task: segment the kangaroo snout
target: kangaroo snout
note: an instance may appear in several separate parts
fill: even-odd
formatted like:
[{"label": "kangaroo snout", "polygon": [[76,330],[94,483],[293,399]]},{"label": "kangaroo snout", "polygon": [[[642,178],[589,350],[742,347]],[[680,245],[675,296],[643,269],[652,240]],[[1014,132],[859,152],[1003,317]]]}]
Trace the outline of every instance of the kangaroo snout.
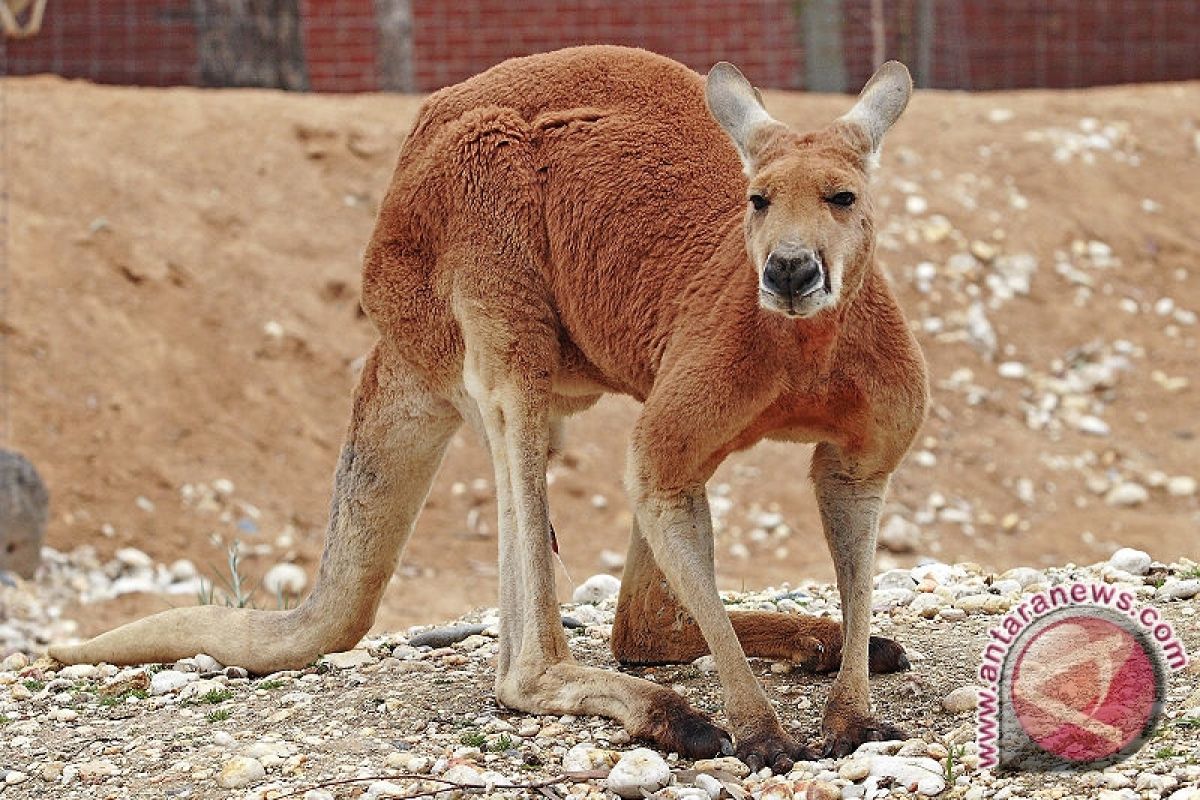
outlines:
[{"label": "kangaroo snout", "polygon": [[806,249],[783,254],[778,251],[772,252],[766,262],[762,277],[763,288],[784,298],[801,298],[813,293],[825,285],[825,270],[822,260],[816,252]]}]

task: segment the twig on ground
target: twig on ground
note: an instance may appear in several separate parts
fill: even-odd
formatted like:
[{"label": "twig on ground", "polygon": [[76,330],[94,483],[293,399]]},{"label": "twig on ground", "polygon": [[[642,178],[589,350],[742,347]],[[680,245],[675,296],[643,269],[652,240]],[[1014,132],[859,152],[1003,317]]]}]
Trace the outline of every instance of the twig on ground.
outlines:
[{"label": "twig on ground", "polygon": [[452,790],[460,790],[466,793],[475,793],[498,788],[529,791],[536,791],[565,782],[573,778],[570,773],[546,780],[522,784],[496,785],[492,786],[462,783],[426,775],[403,773],[399,774],[367,776],[326,781],[294,790],[288,793],[278,796],[279,800],[299,795],[312,790],[356,783],[386,780],[417,780],[441,784],[443,788],[434,789],[405,796],[403,800],[411,800],[415,798],[428,797]]}]

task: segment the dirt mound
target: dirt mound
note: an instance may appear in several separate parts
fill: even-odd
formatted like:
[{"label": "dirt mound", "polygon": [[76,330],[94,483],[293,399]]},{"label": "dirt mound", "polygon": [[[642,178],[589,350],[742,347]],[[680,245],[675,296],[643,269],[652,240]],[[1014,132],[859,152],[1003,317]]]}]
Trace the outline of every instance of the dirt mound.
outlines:
[{"label": "dirt mound", "polygon": [[[373,338],[357,306],[359,257],[417,99],[393,96],[328,97],[265,92],[131,89],[41,78],[5,81],[9,117],[10,319],[6,328],[14,445],[36,463],[53,495],[48,543],[61,550],[89,542],[106,555],[133,545],[161,562],[190,558],[205,572],[218,572],[227,544],[241,540],[251,576],[280,561],[296,561],[312,575],[321,549],[330,478],[349,406],[353,367]],[[898,473],[885,517],[896,561],[972,559],[989,567],[1099,560],[1120,544],[1141,547],[1164,559],[1196,554],[1197,336],[1200,176],[1196,122],[1200,83],[1084,91],[987,94],[920,93],[888,142],[880,175],[881,257],[925,349],[933,383],[934,412],[908,464]],[[490,470],[472,432],[456,439],[381,615],[379,629],[449,617],[495,601],[495,545]],[[713,482],[721,579],[730,589],[832,577],[807,481],[807,452],[795,446],[766,445],[731,459]],[[553,469],[552,506],[566,567],[577,581],[620,560],[629,518],[620,487],[625,434],[637,410],[631,402],[611,398],[570,425],[568,458]],[[848,106],[845,98],[772,93],[766,102],[780,119],[801,127],[829,120]],[[91,630],[167,604],[151,597],[94,610]]]}]

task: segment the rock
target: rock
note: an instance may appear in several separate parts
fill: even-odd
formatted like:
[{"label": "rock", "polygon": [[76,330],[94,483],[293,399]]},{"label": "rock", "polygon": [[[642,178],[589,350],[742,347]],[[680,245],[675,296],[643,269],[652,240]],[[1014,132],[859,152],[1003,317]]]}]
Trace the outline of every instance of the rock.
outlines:
[{"label": "rock", "polygon": [[670,768],[662,757],[655,752],[645,748],[638,748],[623,753],[603,783],[607,788],[627,800],[641,800],[644,792],[652,793],[668,785],[671,778]]},{"label": "rock", "polygon": [[480,634],[486,630],[487,626],[482,624],[466,624],[437,628],[413,636],[408,643],[411,647],[420,647],[427,646],[433,648],[449,647],[471,635]]},{"label": "rock", "polygon": [[945,711],[955,714],[976,710],[978,704],[978,698],[981,687],[974,685],[966,685],[953,690],[942,699],[942,706]]},{"label": "rock", "polygon": [[871,755],[870,760],[870,776],[892,778],[898,785],[910,791],[914,791],[927,796],[935,796],[945,790],[946,782],[940,765],[932,759],[924,757],[906,757],[883,755]]},{"label": "rock", "polygon": [[712,772],[723,771],[740,779],[747,777],[750,773],[749,767],[738,758],[730,756],[716,758],[696,760],[692,767],[699,772]]},{"label": "rock", "polygon": [[27,655],[18,651],[6,657],[0,664],[0,671],[6,671],[15,672],[25,668],[30,663]]},{"label": "rock", "polygon": [[1116,507],[1130,507],[1140,505],[1149,499],[1149,493],[1146,488],[1135,482],[1122,482],[1111,488],[1105,496],[1105,501],[1108,505]]},{"label": "rock", "polygon": [[576,772],[585,772],[602,769],[607,769],[616,764],[620,756],[617,752],[601,748],[591,743],[580,743],[572,747],[563,758],[562,765],[563,771]]},{"label": "rock", "polygon": [[1016,567],[1005,572],[1000,577],[1007,580],[1016,581],[1022,589],[1036,583],[1042,583],[1046,580],[1043,571],[1028,567]]},{"label": "rock", "polygon": [[217,778],[217,784],[223,788],[230,789],[243,788],[264,779],[266,775],[265,769],[261,763],[256,759],[244,756],[237,756],[225,762]]},{"label": "rock", "polygon": [[325,654],[323,660],[338,669],[350,669],[366,665],[372,663],[374,660],[370,653],[364,649],[354,649],[344,652]]},{"label": "rock", "polygon": [[225,669],[224,665],[220,664],[217,660],[206,654],[200,653],[195,656],[193,660],[196,664],[201,674],[221,672]]},{"label": "rock", "polygon": [[1008,361],[998,364],[997,371],[1000,376],[1009,379],[1022,379],[1026,377],[1028,373],[1026,365],[1020,362],[1012,361]]},{"label": "rock", "polygon": [[48,514],[48,493],[37,470],[23,455],[0,448],[0,571],[8,571],[27,579],[33,578],[41,561],[41,551]]},{"label": "rock", "polygon": [[920,545],[920,527],[898,515],[892,515],[879,530],[878,539],[879,546],[894,553],[910,553],[916,550]]},{"label": "rock", "polygon": [[1197,490],[1197,480],[1189,476],[1176,476],[1170,478],[1166,485],[1167,490],[1170,495],[1176,497],[1189,497],[1196,494]]},{"label": "rock", "polygon": [[58,671],[58,676],[70,680],[79,680],[92,678],[97,674],[98,670],[97,665],[87,664],[77,664],[64,667]]},{"label": "rock", "polygon": [[573,601],[577,603],[598,603],[616,596],[620,589],[620,580],[611,575],[601,573],[590,577],[575,589],[572,596]]},{"label": "rock", "polygon": [[908,605],[910,611],[915,614],[924,618],[930,619],[937,615],[944,604],[943,599],[934,593],[923,593],[916,594],[914,599]]},{"label": "rock", "polygon": [[3,774],[5,785],[15,785],[23,783],[30,778],[27,774],[17,770],[9,770]]},{"label": "rock", "polygon": [[908,605],[916,597],[916,593],[908,589],[891,588],[887,589],[876,589],[872,595],[872,609],[886,609],[891,607]]},{"label": "rock", "polygon": [[104,760],[93,760],[78,766],[77,774],[80,780],[86,783],[99,783],[109,778],[120,774],[120,769],[110,761]]},{"label": "rock", "polygon": [[869,760],[864,758],[853,758],[846,761],[839,767],[838,774],[840,777],[848,781],[855,782],[863,780],[870,774],[871,764]]},{"label": "rock", "polygon": [[889,589],[902,589],[910,591],[914,590],[916,586],[916,581],[912,578],[911,570],[905,569],[892,569],[881,574],[875,578],[875,586],[876,590]]},{"label": "rock", "polygon": [[174,670],[163,670],[151,676],[149,689],[150,695],[164,695],[178,690],[187,684],[200,678],[197,673],[187,673]]},{"label": "rock", "polygon": [[1168,800],[1200,800],[1200,788],[1186,787],[1175,791],[1169,796]]},{"label": "rock", "polygon": [[1155,592],[1155,598],[1159,600],[1184,600],[1193,598],[1200,593],[1200,577],[1182,580],[1168,581]]},{"label": "rock", "polygon": [[289,563],[281,563],[273,566],[267,571],[262,580],[262,584],[265,590],[273,596],[298,596],[303,592],[307,585],[308,580],[306,572],[300,566]]},{"label": "rock", "polygon": [[143,551],[137,548],[129,547],[126,547],[117,549],[114,555],[115,559],[121,564],[132,570],[138,570],[153,568],[153,559]]},{"label": "rock", "polygon": [[1114,568],[1133,575],[1144,575],[1149,571],[1152,561],[1150,555],[1143,551],[1130,548],[1120,548],[1110,557],[1108,564]]},{"label": "rock", "polygon": [[1075,425],[1076,429],[1083,433],[1095,436],[1106,437],[1110,435],[1111,429],[1109,425],[1102,419],[1093,415],[1084,415],[1075,420]]},{"label": "rock", "polygon": [[718,800],[722,791],[723,787],[720,781],[716,778],[707,774],[701,773],[696,775],[693,782],[699,788],[705,791],[711,800]]}]

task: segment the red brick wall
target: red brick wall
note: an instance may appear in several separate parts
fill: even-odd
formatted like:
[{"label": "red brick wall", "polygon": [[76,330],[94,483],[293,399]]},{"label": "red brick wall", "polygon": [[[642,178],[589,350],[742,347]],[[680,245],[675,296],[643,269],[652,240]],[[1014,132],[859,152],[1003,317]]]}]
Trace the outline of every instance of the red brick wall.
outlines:
[{"label": "red brick wall", "polygon": [[191,0],[160,0],[153,2],[134,0],[49,0],[40,33],[31,39],[3,41],[4,55],[8,74],[18,75],[48,72],[102,82],[147,85],[195,84],[199,79],[195,27]]},{"label": "red brick wall", "polygon": [[764,86],[793,86],[799,83],[803,61],[792,0],[638,0],[630,2],[601,2],[597,0],[473,0],[469,2],[444,2],[440,0],[412,0],[414,71],[417,89],[425,91],[456,82],[509,57],[585,43],[625,44],[643,47],[672,57],[703,71],[717,60],[734,60],[754,82]]},{"label": "red brick wall", "polygon": [[[756,84],[767,87],[804,88],[803,32],[797,16],[803,0],[410,0],[413,25],[411,47],[413,90],[427,91],[472,75],[507,57],[583,43],[622,43],[654,49],[703,70],[720,58],[738,63]],[[1200,78],[1200,1],[1183,0],[933,0],[935,26],[928,85],[972,89],[1087,86],[1104,83]],[[49,0],[42,32],[31,40],[4,40],[0,52],[8,74],[51,72],[105,82],[155,85],[194,84],[200,81],[192,0]],[[303,34],[312,89],[320,91],[365,91],[380,88],[379,41],[374,0],[302,0]],[[843,43],[849,88],[857,88],[872,70],[870,0],[843,0]],[[917,0],[886,0],[886,54],[915,66]]]},{"label": "red brick wall", "polygon": [[306,0],[302,3],[303,33],[311,86],[314,91],[372,91],[378,88],[376,56],[377,52],[376,20],[373,0]]}]

